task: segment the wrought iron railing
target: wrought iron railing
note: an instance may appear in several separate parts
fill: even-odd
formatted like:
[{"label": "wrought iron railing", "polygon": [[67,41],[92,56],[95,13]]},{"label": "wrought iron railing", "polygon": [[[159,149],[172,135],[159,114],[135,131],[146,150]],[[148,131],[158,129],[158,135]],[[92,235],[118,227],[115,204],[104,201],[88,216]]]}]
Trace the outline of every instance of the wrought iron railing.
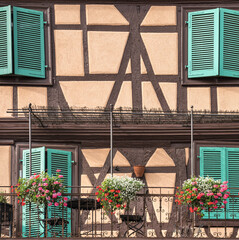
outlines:
[{"label": "wrought iron railing", "polygon": [[123,210],[117,211],[113,215],[105,213],[100,204],[96,200],[95,189],[89,188],[72,187],[72,193],[67,195],[69,199],[67,206],[61,209],[49,209],[43,207],[39,208],[34,204],[22,206],[18,203],[17,195],[11,191],[10,187],[0,187],[3,192],[0,195],[7,197],[7,204],[0,202],[0,231],[1,237],[24,238],[38,238],[43,237],[50,238],[54,237],[67,238],[124,238],[128,237],[151,238],[232,238],[238,237],[239,213],[239,198],[237,194],[230,198],[230,210],[227,209],[223,210],[223,215],[219,212],[213,213],[209,213],[207,218],[200,218],[193,213],[190,213],[187,206],[178,206],[175,202],[174,196],[175,192],[175,188],[148,188],[141,191],[137,196],[135,200],[130,203],[130,207],[128,211]]}]

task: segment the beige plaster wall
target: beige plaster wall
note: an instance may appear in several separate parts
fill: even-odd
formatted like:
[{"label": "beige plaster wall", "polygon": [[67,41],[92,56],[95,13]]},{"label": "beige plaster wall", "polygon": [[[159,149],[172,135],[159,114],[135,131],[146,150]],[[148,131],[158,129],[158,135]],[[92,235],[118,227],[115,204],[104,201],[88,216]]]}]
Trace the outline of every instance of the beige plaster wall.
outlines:
[{"label": "beige plaster wall", "polygon": [[104,5],[99,4],[95,5],[86,5],[86,16],[87,24],[90,25],[127,25],[129,24],[127,20],[124,17],[117,9],[114,5]]},{"label": "beige plaster wall", "polygon": [[30,102],[34,106],[45,106],[45,108],[48,104],[47,103],[47,88],[45,87],[18,87],[18,108],[23,108],[28,106]]},{"label": "beige plaster wall", "polygon": [[54,35],[55,33],[55,45],[56,67],[56,75],[61,76],[83,76],[84,74],[84,66],[83,51],[83,47],[82,30],[55,30]]},{"label": "beige plaster wall", "polygon": [[160,82],[159,85],[161,88],[165,98],[168,104],[170,109],[172,110],[176,110],[177,108],[177,83],[170,83],[164,82]]},{"label": "beige plaster wall", "polygon": [[140,62],[141,70],[141,74],[147,74],[146,66],[145,66],[142,56],[140,56]]},{"label": "beige plaster wall", "polygon": [[117,151],[115,156],[113,160],[113,166],[117,166],[122,167],[122,166],[125,167],[130,167],[130,164],[128,160],[118,151]]},{"label": "beige plaster wall", "polygon": [[68,81],[66,82],[60,82],[60,85],[67,102],[68,102],[69,106],[80,107],[96,108],[97,107],[105,107],[107,103],[109,97],[114,83],[113,81],[79,81],[81,82],[73,81]]},{"label": "beige plaster wall", "polygon": [[239,104],[238,106],[239,100],[239,87],[218,87],[217,90],[218,108],[219,111],[238,111],[239,109]]},{"label": "beige plaster wall", "polygon": [[126,70],[126,74],[128,74],[132,73],[131,68],[131,60],[129,60]]},{"label": "beige plaster wall", "polygon": [[80,5],[67,5],[63,4],[65,5],[56,5],[54,6],[55,14],[55,24],[79,24],[81,23],[80,18]]},{"label": "beige plaster wall", "polygon": [[88,31],[88,40],[89,62],[89,72],[92,74],[102,74],[107,73],[114,74],[118,73],[119,68],[127,40],[129,33],[127,32],[112,32]]},{"label": "beige plaster wall", "polygon": [[117,100],[114,107],[115,108],[123,107],[124,108],[132,108],[132,85],[130,81],[124,81],[122,84]]},{"label": "beige plaster wall", "polygon": [[[0,170],[0,186],[10,186],[11,184],[11,146],[0,146],[0,163],[1,161]],[[9,191],[9,189],[3,188],[0,187],[0,191]]]},{"label": "beige plaster wall", "polygon": [[150,58],[153,69],[155,74],[160,75],[177,75],[178,73],[178,33],[141,33],[143,40]]},{"label": "beige plaster wall", "polygon": [[156,150],[149,160],[146,165],[146,167],[160,167],[175,166],[174,161],[172,159],[163,148],[157,148]]},{"label": "beige plaster wall", "polygon": [[147,14],[142,23],[142,26],[159,26],[172,25],[176,25],[177,23],[176,10],[176,6],[151,6],[150,9]]},{"label": "beige plaster wall", "polygon": [[148,109],[158,109],[162,110],[161,105],[158,99],[152,84],[151,82],[142,82],[142,102],[143,108]]},{"label": "beige plaster wall", "polygon": [[8,113],[7,112],[8,109],[12,109],[13,107],[13,87],[9,86],[0,86],[0,117],[11,117],[12,115]]},{"label": "beige plaster wall", "polygon": [[211,109],[211,101],[210,88],[208,87],[200,87],[190,88],[191,87],[187,88],[187,106],[188,110],[191,110],[191,106],[195,107],[194,108],[194,110],[206,110],[210,111]]},{"label": "beige plaster wall", "polygon": [[104,149],[82,149],[82,152],[84,156],[90,167],[103,167],[107,157],[110,151],[110,149],[106,148]]}]

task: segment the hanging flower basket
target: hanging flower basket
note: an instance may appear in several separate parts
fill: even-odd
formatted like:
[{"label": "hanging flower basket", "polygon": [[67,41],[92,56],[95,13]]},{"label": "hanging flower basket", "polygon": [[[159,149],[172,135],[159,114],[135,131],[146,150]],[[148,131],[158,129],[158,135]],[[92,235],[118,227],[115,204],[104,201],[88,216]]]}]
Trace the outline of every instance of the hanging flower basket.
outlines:
[{"label": "hanging flower basket", "polygon": [[143,177],[145,170],[145,166],[133,166],[134,172],[136,177]]},{"label": "hanging flower basket", "polygon": [[59,174],[61,170],[58,169],[56,175],[57,176],[50,176],[45,171],[40,174],[35,174],[28,179],[24,178],[19,178],[17,186],[15,190],[17,194],[18,198],[18,203],[24,206],[27,202],[36,203],[38,207],[42,205],[47,206],[67,206],[66,202],[68,199],[67,197],[63,197],[63,193],[65,192],[65,188],[63,185],[63,175]]},{"label": "hanging flower basket", "polygon": [[189,211],[193,213],[194,212],[201,216],[204,216],[203,210],[209,211],[213,211],[219,208],[224,208],[227,203],[227,198],[228,200],[230,194],[228,190],[227,181],[222,182],[221,180],[215,180],[209,177],[194,177],[183,182],[182,187],[178,187],[175,196],[175,202],[179,205],[185,205],[190,206]]},{"label": "hanging flower basket", "polygon": [[116,210],[124,209],[128,207],[131,200],[134,200],[136,196],[136,193],[141,190],[144,186],[143,182],[135,178],[125,176],[123,177],[111,177],[104,180],[100,186],[97,186],[98,191],[95,193],[97,197],[97,201],[100,202],[103,207],[104,210],[108,213],[114,214]]}]

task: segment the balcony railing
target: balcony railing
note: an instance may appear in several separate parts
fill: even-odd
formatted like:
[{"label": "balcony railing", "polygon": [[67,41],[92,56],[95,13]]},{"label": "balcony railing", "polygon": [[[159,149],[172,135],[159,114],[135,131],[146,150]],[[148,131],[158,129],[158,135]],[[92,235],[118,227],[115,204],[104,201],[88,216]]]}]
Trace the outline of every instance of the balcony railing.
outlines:
[{"label": "balcony railing", "polygon": [[72,187],[72,193],[67,195],[69,199],[67,207],[61,208],[39,208],[34,204],[23,206],[19,205],[17,197],[15,193],[10,193],[10,187],[0,187],[4,193],[0,193],[0,197],[5,195],[8,199],[8,203],[4,204],[0,203],[0,227],[1,237],[24,238],[38,238],[43,237],[50,238],[54,237],[67,238],[124,238],[128,237],[153,238],[236,238],[238,230],[239,218],[239,197],[235,195],[230,198],[230,212],[226,208],[223,213],[218,212],[209,214],[207,218],[201,219],[194,214],[189,212],[187,206],[178,206],[175,202],[174,196],[175,192],[175,188],[147,188],[137,195],[136,199],[130,203],[129,211],[121,210],[112,215],[104,212],[100,205],[96,200],[95,189],[89,188]]}]

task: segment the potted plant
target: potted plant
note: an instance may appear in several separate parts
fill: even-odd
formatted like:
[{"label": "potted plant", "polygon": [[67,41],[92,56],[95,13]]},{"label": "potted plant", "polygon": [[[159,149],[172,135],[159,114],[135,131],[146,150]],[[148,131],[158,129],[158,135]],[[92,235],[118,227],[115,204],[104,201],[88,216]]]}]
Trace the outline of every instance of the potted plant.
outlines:
[{"label": "potted plant", "polygon": [[204,216],[203,210],[209,211],[213,211],[219,208],[224,208],[227,203],[227,199],[230,194],[228,190],[227,181],[222,182],[221,180],[215,180],[209,177],[193,177],[183,182],[182,187],[178,187],[175,196],[175,202],[179,205],[189,205],[189,211],[193,213],[194,212],[201,216]]},{"label": "potted plant", "polygon": [[17,186],[15,190],[17,194],[18,198],[18,202],[23,206],[28,202],[35,203],[38,207],[42,205],[47,206],[51,206],[53,205],[57,207],[60,206],[67,206],[66,202],[68,199],[67,197],[63,197],[63,193],[65,192],[65,188],[62,182],[63,175],[59,174],[61,170],[58,169],[56,175],[57,176],[49,176],[47,172],[43,172],[40,174],[36,174],[32,175],[29,179],[23,178],[19,178]]},{"label": "potted plant", "polygon": [[97,201],[100,202],[104,210],[108,213],[114,214],[116,210],[124,209],[128,207],[131,200],[132,201],[136,197],[136,193],[141,190],[144,186],[144,183],[138,179],[125,176],[123,177],[119,177],[115,176],[117,177],[111,177],[104,180],[100,186],[97,186],[98,191],[95,193],[97,197]]}]

